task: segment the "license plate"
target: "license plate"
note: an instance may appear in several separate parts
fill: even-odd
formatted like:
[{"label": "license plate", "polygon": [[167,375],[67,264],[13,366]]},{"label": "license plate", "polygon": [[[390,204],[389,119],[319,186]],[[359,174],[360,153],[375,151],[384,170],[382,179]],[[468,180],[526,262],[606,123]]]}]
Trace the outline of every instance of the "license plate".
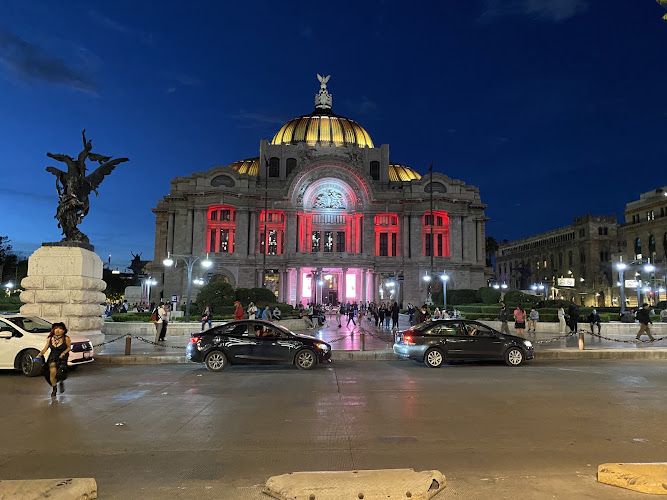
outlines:
[{"label": "license plate", "polygon": [[88,359],[90,358],[90,354],[86,352],[84,352],[82,357],[84,358],[82,359]]}]

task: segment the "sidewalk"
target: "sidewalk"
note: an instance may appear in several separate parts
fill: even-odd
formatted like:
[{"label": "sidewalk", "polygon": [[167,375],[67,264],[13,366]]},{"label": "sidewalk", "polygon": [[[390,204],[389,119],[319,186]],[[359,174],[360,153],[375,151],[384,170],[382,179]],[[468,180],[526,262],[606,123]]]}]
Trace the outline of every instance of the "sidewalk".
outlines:
[{"label": "sidewalk", "polygon": [[[611,359],[667,359],[667,339],[652,343],[644,342],[638,344],[634,343],[635,333],[609,335],[613,340],[601,339],[588,333],[584,335],[586,348],[581,352],[578,348],[578,335],[555,339],[561,336],[552,332],[540,332],[538,327],[538,332],[523,335],[534,344],[537,360]],[[296,332],[314,336],[332,345],[332,360],[386,360],[397,359],[392,350],[394,332],[378,328],[363,319],[361,325],[354,326],[351,322],[349,328],[344,320],[340,329],[334,320],[318,329],[310,330],[303,329]],[[166,341],[156,346],[153,335],[138,335],[146,341],[135,338],[131,339],[131,355],[125,356],[126,337],[96,349],[96,362],[126,364],[185,363],[184,349],[190,337],[182,335],[166,336]],[[398,324],[400,330],[409,328],[408,317],[402,314]],[[200,331],[200,323],[192,323],[192,332]],[[359,350],[363,333],[364,351]],[[107,341],[117,338],[107,334]],[[605,336],[604,327],[601,335]]]}]

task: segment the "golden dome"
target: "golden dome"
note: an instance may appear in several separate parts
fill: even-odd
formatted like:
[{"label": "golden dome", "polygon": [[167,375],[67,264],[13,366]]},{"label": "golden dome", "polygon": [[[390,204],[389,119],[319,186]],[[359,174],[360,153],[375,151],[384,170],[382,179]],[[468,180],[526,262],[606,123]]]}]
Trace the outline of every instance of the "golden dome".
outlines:
[{"label": "golden dome", "polygon": [[409,167],[400,164],[390,163],[389,166],[389,180],[394,182],[405,181],[409,181],[417,179],[421,179],[421,175],[414,170]]},{"label": "golden dome", "polygon": [[342,147],[343,146],[374,147],[372,140],[366,130],[353,120],[330,113],[319,113],[317,109],[313,114],[301,116],[293,119],[282,126],[271,142],[274,145],[291,145],[304,142],[311,146],[317,145]]}]

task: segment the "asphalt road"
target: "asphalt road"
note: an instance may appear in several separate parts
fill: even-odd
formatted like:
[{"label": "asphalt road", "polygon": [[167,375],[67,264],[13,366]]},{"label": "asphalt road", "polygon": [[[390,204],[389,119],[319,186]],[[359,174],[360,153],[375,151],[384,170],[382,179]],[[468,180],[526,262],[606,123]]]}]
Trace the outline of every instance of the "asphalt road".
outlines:
[{"label": "asphalt road", "polygon": [[501,364],[456,364],[434,370],[410,361],[335,363],[306,373],[291,367],[232,367],[223,373],[209,373],[200,365],[83,366],[69,376],[65,393],[52,401],[44,378],[29,379],[15,373],[0,372],[0,479],[95,477],[102,498],[194,498],[246,499],[263,498],[260,485],[270,476],[294,471],[393,468],[438,469],[446,475],[449,486],[436,498],[629,499],[647,496],[594,482],[598,463],[667,461],[667,362],[589,362],[537,361],[514,369]]}]

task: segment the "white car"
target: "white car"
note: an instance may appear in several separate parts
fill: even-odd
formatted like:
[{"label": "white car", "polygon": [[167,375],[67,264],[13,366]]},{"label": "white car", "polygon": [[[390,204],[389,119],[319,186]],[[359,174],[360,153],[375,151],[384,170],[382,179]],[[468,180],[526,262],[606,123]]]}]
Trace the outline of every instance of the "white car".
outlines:
[{"label": "white car", "polygon": [[[21,370],[25,376],[36,376],[40,374],[42,369],[42,362],[35,362],[34,358],[45,346],[48,334],[52,327],[51,323],[41,318],[21,315],[0,315],[0,369],[10,369]],[[70,336],[71,346],[68,362],[69,367],[94,361],[92,343],[87,339]],[[44,356],[48,359],[48,350]]]}]

